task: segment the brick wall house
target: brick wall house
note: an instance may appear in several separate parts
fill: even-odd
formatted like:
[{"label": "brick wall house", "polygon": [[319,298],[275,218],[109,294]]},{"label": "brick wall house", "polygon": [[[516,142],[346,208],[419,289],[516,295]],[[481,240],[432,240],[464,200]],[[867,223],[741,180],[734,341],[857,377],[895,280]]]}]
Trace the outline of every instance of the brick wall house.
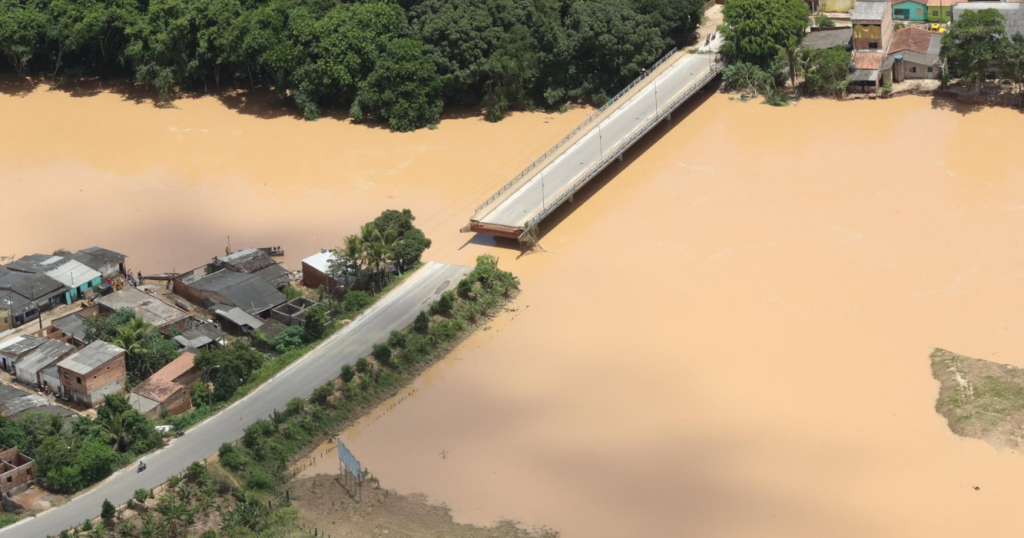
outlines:
[{"label": "brick wall house", "polygon": [[191,388],[200,381],[200,370],[194,366],[195,353],[185,352],[172,361],[145,381],[132,389],[128,399],[130,405],[151,419],[156,420],[165,414],[170,415],[176,415],[191,409]]},{"label": "brick wall house", "polygon": [[27,488],[36,479],[36,465],[34,460],[23,454],[16,448],[6,448],[0,447],[0,495],[10,495],[18,493]]},{"label": "brick wall house", "polygon": [[94,407],[102,403],[106,395],[124,392],[126,378],[125,351],[119,347],[97,340],[57,364],[61,383],[61,392],[64,397],[86,407]]}]

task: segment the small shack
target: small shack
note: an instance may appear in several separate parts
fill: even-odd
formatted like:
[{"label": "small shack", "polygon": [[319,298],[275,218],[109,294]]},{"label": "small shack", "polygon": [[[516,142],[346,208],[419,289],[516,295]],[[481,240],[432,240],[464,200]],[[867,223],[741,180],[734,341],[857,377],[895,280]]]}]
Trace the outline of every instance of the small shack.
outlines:
[{"label": "small shack", "polygon": [[253,316],[267,316],[270,310],[287,301],[287,297],[275,287],[259,276],[223,269],[190,282],[185,277],[175,280],[174,292],[197,306],[209,308],[217,304],[236,307]]},{"label": "small shack", "polygon": [[13,271],[9,271],[0,275],[0,290],[13,292],[23,297],[37,306],[39,310],[45,310],[55,306],[68,299],[67,289],[61,283],[42,273],[25,273]]},{"label": "small shack", "polygon": [[132,406],[152,420],[157,420],[162,416],[179,414],[191,409],[190,391],[200,380],[200,370],[194,366],[195,354],[191,352],[185,352],[133,389],[128,399]]},{"label": "small shack", "polygon": [[43,385],[39,374],[42,370],[55,364],[73,354],[76,348],[72,345],[58,340],[44,339],[44,343],[17,361],[14,366],[15,374],[19,381],[29,386]]},{"label": "small shack", "polygon": [[259,318],[250,315],[240,308],[221,304],[211,306],[211,310],[217,318],[221,320],[223,328],[230,333],[241,336],[248,335],[264,326],[265,322]]},{"label": "small shack", "polygon": [[22,335],[10,339],[0,343],[0,367],[9,372],[13,372],[14,366],[19,360],[44,343],[46,339],[33,335]]},{"label": "small shack", "polygon": [[321,287],[328,296],[336,296],[343,293],[347,288],[351,286],[354,280],[353,276],[345,275],[341,281],[331,276],[330,267],[336,257],[333,251],[322,249],[321,251],[302,260],[302,281],[304,286],[311,289],[317,289]]},{"label": "small shack", "polygon": [[94,407],[102,403],[106,395],[124,392],[126,378],[125,351],[119,347],[97,340],[57,364],[61,385],[62,396],[86,407]]},{"label": "small shack", "polygon": [[173,337],[174,341],[183,348],[206,349],[221,345],[223,341],[224,333],[216,323],[194,317],[190,317],[186,321],[179,334]]}]

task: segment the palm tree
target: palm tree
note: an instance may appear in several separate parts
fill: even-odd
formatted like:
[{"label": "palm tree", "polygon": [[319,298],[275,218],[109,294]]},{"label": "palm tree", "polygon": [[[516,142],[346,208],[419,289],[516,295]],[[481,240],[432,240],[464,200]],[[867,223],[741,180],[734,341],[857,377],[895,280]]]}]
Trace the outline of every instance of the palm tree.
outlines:
[{"label": "palm tree", "polygon": [[167,534],[163,525],[159,524],[153,519],[152,515],[147,513],[143,520],[139,534],[140,538],[164,538]]},{"label": "palm tree", "polygon": [[794,91],[796,90],[796,82],[797,68],[799,53],[799,42],[797,38],[791,37],[784,46],[780,47],[781,49],[786,55],[789,67],[789,72],[792,86]]},{"label": "palm tree", "polygon": [[113,445],[113,449],[117,452],[124,452],[132,444],[133,438],[127,426],[124,422],[123,417],[121,413],[111,413],[108,420],[103,421],[101,425],[103,432],[107,435],[108,439]]},{"label": "palm tree", "polygon": [[157,511],[164,516],[164,524],[167,528],[171,536],[176,535],[180,525],[188,516],[189,511],[187,505],[181,502],[173,495],[168,494],[161,497],[157,507]]}]

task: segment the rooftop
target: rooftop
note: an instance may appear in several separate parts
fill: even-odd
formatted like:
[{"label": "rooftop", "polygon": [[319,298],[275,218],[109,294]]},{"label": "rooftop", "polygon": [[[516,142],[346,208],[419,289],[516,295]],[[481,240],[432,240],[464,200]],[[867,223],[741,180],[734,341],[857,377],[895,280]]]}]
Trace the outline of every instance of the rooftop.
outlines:
[{"label": "rooftop", "polygon": [[86,327],[85,322],[85,318],[78,313],[74,313],[52,321],[51,325],[72,336],[79,341],[84,340]]},{"label": "rooftop", "polygon": [[68,357],[59,363],[59,366],[68,370],[84,375],[96,369],[125,351],[118,347],[100,340],[96,340],[76,353]]},{"label": "rooftop", "polygon": [[324,249],[319,252],[308,257],[301,261],[324,274],[329,274],[329,264],[335,257],[333,251]]},{"label": "rooftop", "polygon": [[226,256],[218,257],[216,265],[220,265],[239,272],[248,273],[254,273],[259,270],[278,264],[265,252],[256,248],[251,248],[232,253]]},{"label": "rooftop", "polygon": [[57,255],[37,254],[39,253],[24,256],[6,265],[9,270],[27,273],[38,273],[45,272],[53,267],[50,267],[65,259],[64,257]]},{"label": "rooftop", "polygon": [[276,288],[281,288],[289,284],[290,280],[290,276],[286,268],[276,263],[274,265],[268,266],[253,273],[266,281]]},{"label": "rooftop", "polygon": [[889,54],[900,52],[906,50],[910,50],[922,54],[927,54],[933,35],[941,39],[940,35],[918,27],[906,27],[895,32],[888,50]]},{"label": "rooftop", "polygon": [[889,7],[889,3],[884,1],[880,2],[865,2],[861,1],[856,3],[850,15],[851,21],[854,22],[863,21],[880,23],[884,17]]},{"label": "rooftop", "polygon": [[94,246],[79,251],[79,253],[84,253],[89,255],[104,262],[109,263],[121,262],[123,260],[127,258],[127,256],[123,254],[100,247]]},{"label": "rooftop", "polygon": [[25,356],[17,362],[17,370],[27,372],[36,373],[52,364],[75,349],[72,345],[57,340],[47,339],[44,343]]},{"label": "rooftop", "polygon": [[853,33],[852,27],[847,27],[843,28],[833,28],[813,31],[806,35],[801,47],[815,49],[824,49],[831,48],[835,46],[844,46],[850,43]]},{"label": "rooftop", "polygon": [[853,55],[853,62],[858,70],[877,70],[880,68],[885,56],[882,52],[855,52]]},{"label": "rooftop", "polygon": [[113,310],[124,308],[130,308],[147,323],[159,327],[168,325],[188,316],[187,312],[181,310],[141,290],[131,287],[126,287],[121,290],[106,296],[97,299],[96,303]]},{"label": "rooftop", "polygon": [[24,297],[29,300],[37,300],[50,297],[64,289],[64,286],[59,282],[44,274],[35,274],[23,273],[11,271],[0,276],[0,289],[12,291]]},{"label": "rooftop", "polygon": [[932,7],[942,7],[940,6],[950,7],[962,1],[968,1],[966,0],[927,0],[927,6]]},{"label": "rooftop", "polygon": [[173,338],[179,345],[185,348],[198,348],[220,340],[224,334],[214,323],[206,323],[185,330]]},{"label": "rooftop", "polygon": [[283,303],[287,300],[286,296],[275,287],[259,276],[226,270],[222,270],[191,283],[189,287],[220,294],[232,304],[251,314],[257,314]]},{"label": "rooftop", "polygon": [[[62,262],[55,262],[56,267],[46,271],[45,274],[64,285],[70,288],[79,287],[103,276],[97,271],[79,262],[72,259],[62,259]],[[45,267],[51,264],[44,264]]]},{"label": "rooftop", "polygon": [[225,305],[214,305],[211,309],[219,316],[227,320],[240,327],[247,326],[255,330],[263,326],[264,322],[260,319],[250,315],[238,307],[233,307]]},{"label": "rooftop", "polygon": [[45,338],[29,335],[22,335],[0,343],[0,352],[10,357],[18,357],[38,347],[48,340]]},{"label": "rooftop", "polygon": [[194,367],[195,354],[190,352],[184,352],[179,357],[172,361],[141,384],[132,389],[132,392],[154,401],[162,402],[183,387],[174,381]]}]

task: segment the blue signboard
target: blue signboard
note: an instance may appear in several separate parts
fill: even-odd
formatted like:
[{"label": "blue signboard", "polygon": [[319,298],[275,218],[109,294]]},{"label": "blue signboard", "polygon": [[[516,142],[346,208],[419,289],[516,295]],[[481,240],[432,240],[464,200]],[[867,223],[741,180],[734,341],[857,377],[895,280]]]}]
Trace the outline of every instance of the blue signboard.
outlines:
[{"label": "blue signboard", "polygon": [[342,442],[338,439],[337,444],[339,459],[344,466],[361,482],[363,478],[361,470],[361,465],[358,461]]}]

